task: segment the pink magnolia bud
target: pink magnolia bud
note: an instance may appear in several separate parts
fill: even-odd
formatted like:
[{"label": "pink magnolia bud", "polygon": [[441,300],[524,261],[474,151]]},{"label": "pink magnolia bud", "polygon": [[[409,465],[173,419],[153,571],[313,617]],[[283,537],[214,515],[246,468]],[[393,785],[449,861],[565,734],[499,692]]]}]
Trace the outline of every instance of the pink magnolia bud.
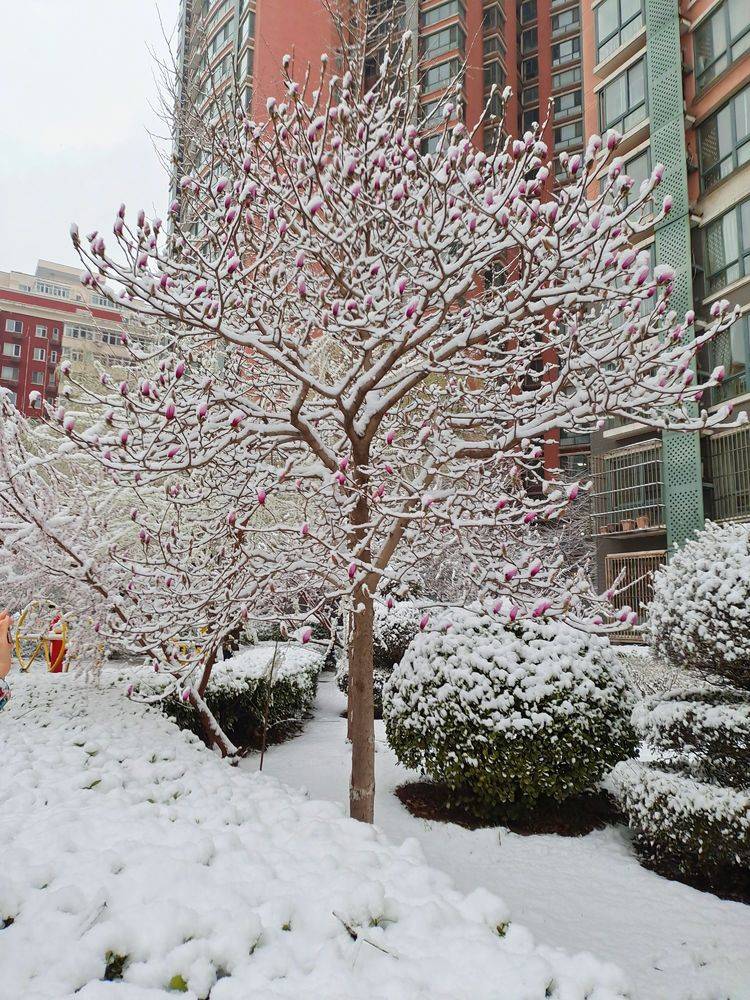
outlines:
[{"label": "pink magnolia bud", "polygon": [[523,520],[523,524],[529,524],[533,522],[536,518],[536,513],[532,511],[525,513]]},{"label": "pink magnolia bud", "polygon": [[343,485],[345,483],[346,479],[345,475],[340,471],[335,474],[334,479],[339,485]]},{"label": "pink magnolia bud", "polygon": [[236,272],[240,266],[240,262],[239,258],[235,256],[230,259],[227,266],[227,273],[232,274]]},{"label": "pink magnolia bud", "polygon": [[349,464],[349,458],[343,458],[339,460],[338,464],[340,471],[344,471],[348,468]]},{"label": "pink magnolia bud", "polygon": [[179,379],[184,375],[186,369],[186,365],[183,361],[179,361],[175,369],[175,377]]},{"label": "pink magnolia bud", "polygon": [[75,418],[71,416],[67,416],[63,422],[63,427],[66,433],[72,433],[75,427]]},{"label": "pink magnolia bud", "polygon": [[171,420],[175,418],[176,409],[174,403],[170,402],[165,408],[164,415],[167,420]]},{"label": "pink magnolia bud", "polygon": [[167,452],[168,459],[172,459],[178,454],[179,450],[179,446],[175,444],[170,446]]},{"label": "pink magnolia bud", "polygon": [[392,596],[389,595],[386,601],[386,607],[390,610],[393,608],[395,603],[392,597]]},{"label": "pink magnolia bud", "polygon": [[387,463],[385,463],[384,468],[386,473],[389,474],[393,474],[393,468],[391,464]]},{"label": "pink magnolia bud", "polygon": [[301,534],[304,538],[305,537],[309,535],[309,527],[308,523],[305,522],[301,527]]},{"label": "pink magnolia bud", "polygon": [[502,607],[502,602],[501,600],[497,600],[493,605],[492,610],[494,614],[498,614],[500,611]]},{"label": "pink magnolia bud", "polygon": [[673,199],[670,195],[666,195],[663,201],[663,211],[665,215],[670,213],[673,207]]},{"label": "pink magnolia bud", "polygon": [[404,293],[407,283],[406,277],[401,277],[398,281],[396,287],[398,294],[401,295]]},{"label": "pink magnolia bud", "polygon": [[132,696],[134,689],[134,684],[129,684],[126,690],[126,694],[128,697]]},{"label": "pink magnolia bud", "polygon": [[308,627],[303,628],[301,635],[301,641],[303,645],[309,643],[312,637],[312,628],[308,626]]},{"label": "pink magnolia bud", "polygon": [[348,569],[348,576],[351,581],[356,573],[356,565],[354,562],[350,562]]},{"label": "pink magnolia bud", "polygon": [[539,617],[543,615],[551,606],[551,601],[543,598],[536,606],[532,612],[532,617]]},{"label": "pink magnolia bud", "polygon": [[231,511],[227,516],[227,523],[230,527],[235,525],[237,517],[236,511]]},{"label": "pink magnolia bud", "polygon": [[206,402],[201,402],[196,409],[196,413],[199,420],[204,420],[207,414],[208,407]]},{"label": "pink magnolia bud", "polygon": [[497,512],[503,509],[507,506],[507,498],[502,497],[498,500],[495,505],[495,511]]},{"label": "pink magnolia bud", "polygon": [[516,568],[511,566],[506,569],[504,573],[505,582],[509,582],[518,575],[518,571]]},{"label": "pink magnolia bud", "polygon": [[516,605],[512,606],[509,614],[509,618],[511,622],[515,621],[518,616],[520,609]]},{"label": "pink magnolia bud", "polygon": [[181,700],[184,702],[188,702],[190,699],[190,690],[191,689],[187,688],[181,692]]},{"label": "pink magnolia bud", "polygon": [[122,396],[127,396],[129,391],[129,387],[127,382],[122,382],[119,387],[119,391]]},{"label": "pink magnolia bud", "polygon": [[395,431],[391,430],[386,434],[386,442],[389,446],[392,444],[395,438]]},{"label": "pink magnolia bud", "polygon": [[595,615],[592,621],[595,626],[600,626],[603,624],[603,620],[601,616],[599,615]]},{"label": "pink magnolia bud", "polygon": [[267,494],[265,490],[262,487],[257,490],[257,500],[259,505],[263,506],[266,502]]},{"label": "pink magnolia bud", "polygon": [[573,484],[568,488],[567,492],[567,496],[569,500],[574,501],[578,497],[579,493],[579,484]]},{"label": "pink magnolia bud", "polygon": [[429,622],[429,614],[425,612],[420,619],[419,626],[420,631],[424,631],[427,626]]},{"label": "pink magnolia bud", "polygon": [[126,446],[129,438],[129,432],[125,429],[121,431],[119,438],[121,446]]}]

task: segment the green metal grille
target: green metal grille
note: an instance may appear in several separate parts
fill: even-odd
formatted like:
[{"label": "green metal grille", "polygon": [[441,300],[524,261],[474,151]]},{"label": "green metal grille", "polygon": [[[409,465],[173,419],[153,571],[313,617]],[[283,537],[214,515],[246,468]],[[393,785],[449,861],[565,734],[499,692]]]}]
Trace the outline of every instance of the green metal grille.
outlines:
[{"label": "green metal grille", "polygon": [[707,442],[707,449],[713,488],[713,518],[718,521],[733,520],[745,520],[750,518],[750,426],[710,437]]},{"label": "green metal grille", "polygon": [[[673,303],[679,316],[692,307],[691,251],[684,123],[681,49],[680,45],[678,0],[648,0],[646,7],[647,41],[647,63],[650,107],[652,160],[663,164],[665,168],[662,190],[673,198],[673,210],[665,220],[657,225],[655,235],[656,261],[674,268],[676,276]],[[664,494],[668,545],[670,550],[683,542],[704,523],[700,446],[699,435],[670,432],[663,435]]]}]

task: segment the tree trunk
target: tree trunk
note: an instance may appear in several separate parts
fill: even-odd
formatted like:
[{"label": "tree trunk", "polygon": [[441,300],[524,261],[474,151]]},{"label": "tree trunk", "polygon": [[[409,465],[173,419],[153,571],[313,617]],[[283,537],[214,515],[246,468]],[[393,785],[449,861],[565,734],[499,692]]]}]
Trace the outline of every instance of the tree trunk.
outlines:
[{"label": "tree trunk", "polygon": [[372,597],[364,587],[359,587],[354,595],[354,606],[357,610],[353,617],[353,626],[350,631],[348,645],[349,667],[348,700],[349,733],[352,745],[352,762],[350,786],[350,817],[365,822],[373,822],[375,783],[374,754],[373,642],[373,630],[374,610]]}]

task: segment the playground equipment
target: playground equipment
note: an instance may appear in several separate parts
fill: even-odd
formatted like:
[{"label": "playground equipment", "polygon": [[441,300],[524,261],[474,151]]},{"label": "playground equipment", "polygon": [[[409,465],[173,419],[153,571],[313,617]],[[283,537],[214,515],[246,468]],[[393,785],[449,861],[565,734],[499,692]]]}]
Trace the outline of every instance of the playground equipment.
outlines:
[{"label": "playground equipment", "polygon": [[54,673],[62,672],[66,669],[65,658],[67,647],[68,623],[52,602],[44,600],[36,600],[29,603],[20,614],[15,634],[15,652],[21,670],[28,671],[41,653],[44,657],[49,672]]}]

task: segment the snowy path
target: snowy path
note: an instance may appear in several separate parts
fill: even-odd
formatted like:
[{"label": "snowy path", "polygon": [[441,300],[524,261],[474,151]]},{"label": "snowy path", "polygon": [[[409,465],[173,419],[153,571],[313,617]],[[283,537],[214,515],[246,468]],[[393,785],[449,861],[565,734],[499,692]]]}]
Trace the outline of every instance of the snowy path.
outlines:
[{"label": "snowy path", "polygon": [[[376,723],[378,741],[376,822],[397,844],[409,837],[418,838],[429,863],[449,873],[460,890],[468,893],[481,886],[505,899],[513,917],[529,927],[537,938],[570,951],[590,951],[621,966],[634,986],[638,1000],[750,1000],[750,907],[728,902],[656,876],[639,866],[627,841],[626,831],[609,829],[577,839],[552,836],[522,837],[501,829],[469,831],[456,826],[413,819],[392,792],[411,775],[396,762],[385,742],[383,723]],[[300,738],[270,749],[263,772],[308,790],[312,797],[346,803],[348,792],[348,750],[345,740],[345,720],[339,717],[346,701],[326,674],[319,688],[315,717]],[[257,767],[257,757],[244,766]]]}]

